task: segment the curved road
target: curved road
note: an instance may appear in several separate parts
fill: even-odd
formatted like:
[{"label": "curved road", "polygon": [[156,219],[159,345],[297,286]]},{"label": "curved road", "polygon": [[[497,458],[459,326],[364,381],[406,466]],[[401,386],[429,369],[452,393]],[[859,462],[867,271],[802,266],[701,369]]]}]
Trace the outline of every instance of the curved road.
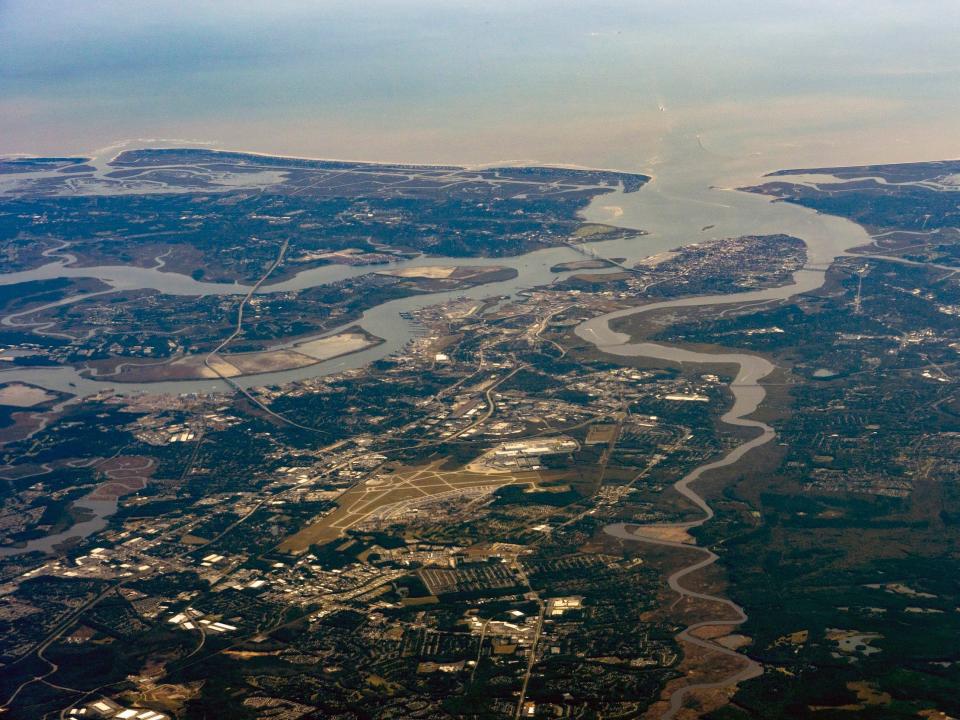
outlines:
[{"label": "curved road", "polygon": [[[764,291],[667,301],[610,313],[584,322],[574,330],[579,337],[592,343],[603,353],[622,356],[638,356],[690,363],[714,363],[735,364],[740,368],[730,386],[734,399],[733,406],[720,419],[729,425],[759,429],[759,434],[735,447],[720,459],[697,467],[674,484],[675,489],[702,511],[702,517],[694,521],[657,526],[689,529],[703,525],[715,515],[706,500],[693,489],[692,485],[706,472],[733,464],[751,450],[775,438],[774,429],[762,422],[746,418],[757,409],[767,393],[758,382],[775,370],[775,366],[765,359],[754,355],[734,353],[700,353],[655,343],[629,343],[629,336],[611,330],[609,321],[622,317],[680,306],[728,304],[757,300],[759,295],[769,296],[763,299],[778,299],[796,293],[796,284]],[[747,664],[740,670],[718,681],[688,684],[671,694],[668,709],[660,716],[664,720],[672,719],[681,708],[685,697],[693,690],[726,687],[760,676],[763,670],[761,665],[744,655],[713,642],[696,637],[692,633],[699,628],[712,625],[737,625],[747,621],[747,616],[742,608],[728,599],[691,590],[680,583],[684,578],[714,563],[719,557],[708,549],[688,544],[646,537],[630,531],[628,524],[616,524],[604,528],[609,535],[622,539],[696,551],[702,558],[672,574],[668,578],[669,587],[680,595],[713,603],[733,612],[733,619],[723,616],[693,624],[675,636],[678,640],[735,658]]]}]

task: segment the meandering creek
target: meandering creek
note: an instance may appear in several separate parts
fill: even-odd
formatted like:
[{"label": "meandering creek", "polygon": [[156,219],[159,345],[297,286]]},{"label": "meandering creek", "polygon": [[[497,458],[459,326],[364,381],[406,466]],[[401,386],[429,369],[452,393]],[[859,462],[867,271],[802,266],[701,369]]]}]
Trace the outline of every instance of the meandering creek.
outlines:
[{"label": "meandering creek", "polygon": [[[704,353],[669,345],[631,341],[630,336],[612,329],[611,324],[619,319],[673,308],[761,302],[784,299],[820,287],[824,281],[825,268],[848,249],[869,242],[866,232],[856,225],[840,219],[821,215],[782,203],[767,204],[766,210],[777,215],[776,222],[783,222],[783,232],[802,238],[807,244],[808,257],[804,269],[795,273],[792,285],[734,294],[700,296],[660,302],[615,311],[583,322],[574,331],[608,355],[651,358],[683,363],[735,364],[739,369],[730,387],[735,402],[720,419],[727,424],[757,430],[753,437],[735,447],[719,459],[696,467],[674,484],[674,489],[702,511],[701,517],[692,521],[668,524],[672,528],[688,530],[701,526],[715,516],[712,507],[692,486],[707,472],[734,464],[750,451],[774,439],[775,431],[767,424],[749,418],[766,396],[761,383],[776,367],[764,358],[751,354],[730,352]],[[643,527],[633,531],[629,525],[620,523],[605,527],[606,534],[623,540],[677,548],[694,553],[697,559],[668,576],[669,587],[681,596],[700,600],[717,608],[717,615],[689,626],[677,635],[677,640],[737,659],[742,668],[715,681],[690,683],[674,691],[661,718],[668,720],[679,712],[687,695],[694,691],[731,686],[763,674],[762,666],[746,656],[712,641],[696,637],[695,630],[709,626],[737,626],[749,618],[742,607],[728,599],[691,590],[682,580],[717,561],[719,557],[711,550],[686,543],[665,540],[645,535]],[[759,227],[767,228],[769,219],[762,213],[755,216]],[[748,231],[754,233],[770,231],[765,229]],[[688,198],[686,203],[695,202],[697,198]]]}]

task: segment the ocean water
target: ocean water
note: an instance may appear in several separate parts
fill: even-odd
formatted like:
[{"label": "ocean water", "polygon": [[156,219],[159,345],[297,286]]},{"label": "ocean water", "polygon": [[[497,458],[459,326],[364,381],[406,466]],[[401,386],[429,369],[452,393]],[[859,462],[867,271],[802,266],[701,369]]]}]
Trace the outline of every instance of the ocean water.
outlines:
[{"label": "ocean water", "polygon": [[960,151],[960,4],[954,0],[815,0],[804,3],[749,0],[384,0],[304,2],[65,0],[0,0],[0,153],[85,153],[126,139],[198,141],[225,148],[317,157],[444,163],[551,162],[654,171],[686,154],[709,152],[715,159],[767,168],[959,157]]}]

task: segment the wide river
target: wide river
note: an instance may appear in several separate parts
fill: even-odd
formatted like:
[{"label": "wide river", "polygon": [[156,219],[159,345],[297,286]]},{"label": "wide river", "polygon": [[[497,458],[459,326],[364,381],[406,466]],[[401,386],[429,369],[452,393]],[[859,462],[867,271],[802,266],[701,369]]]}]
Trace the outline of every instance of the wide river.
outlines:
[{"label": "wide river", "polygon": [[[864,230],[853,223],[732,189],[759,180],[766,168],[746,169],[704,151],[697,137],[679,134],[669,138],[672,160],[661,165],[653,180],[636,193],[609,193],[598,197],[584,212],[585,219],[645,230],[647,235],[590,244],[599,255],[626,258],[628,264],[663,251],[706,239],[750,234],[783,233],[801,237],[807,244],[808,266],[796,274],[793,285],[733,295],[679,299],[627,309],[589,320],[576,329],[578,334],[610,354],[651,356],[681,362],[723,361],[740,364],[740,373],[732,389],[736,401],[724,419],[735,424],[752,424],[743,418],[763,399],[764,391],[756,382],[772,369],[767,361],[751,355],[730,353],[715,357],[667,346],[629,343],[629,338],[610,329],[608,322],[632,313],[684,305],[698,305],[781,298],[821,285],[825,267],[847,248],[869,242]],[[568,247],[542,249],[513,258],[481,259],[422,257],[396,264],[397,268],[428,265],[507,265],[517,270],[516,278],[460,291],[421,295],[383,303],[366,311],[356,323],[385,341],[374,348],[296,370],[236,378],[236,382],[245,387],[278,384],[357,368],[401,349],[418,330],[402,314],[457,297],[484,298],[509,295],[548,284],[570,273],[555,273],[549,269],[560,262],[583,258]],[[123,266],[71,267],[68,249],[43,266],[30,271],[0,274],[0,285],[58,277],[97,278],[117,290],[153,289],[175,295],[244,295],[248,286],[198,282],[190,277],[154,269]],[[21,381],[82,397],[108,389],[120,393],[191,393],[231,391],[224,383],[207,380],[133,384],[83,378],[74,368],[16,368],[0,372],[0,382]],[[369,268],[333,265],[303,271],[288,280],[262,287],[262,293],[303,289],[370,272]],[[0,549],[0,556],[34,550],[48,551],[68,537],[86,536],[102,528],[114,508],[81,501],[95,516],[59,535],[33,541],[23,548]],[[687,487],[705,467],[678,483],[678,490],[704,510],[704,522],[712,513],[704,500]],[[756,443],[752,441],[717,463],[729,465]],[[95,156],[94,162],[102,168],[115,150]]]},{"label": "wide river", "polygon": [[[670,137],[671,160],[660,165],[652,181],[639,192],[626,194],[618,192],[599,196],[583,213],[587,220],[646,230],[646,236],[590,244],[602,256],[627,258],[628,264],[681,245],[708,239],[749,234],[784,233],[800,237],[807,243],[808,268],[796,274],[796,286],[751,292],[748,299],[772,299],[820,286],[825,266],[846,249],[870,240],[859,225],[785,203],[772,203],[763,196],[735,191],[734,187],[759,181],[763,172],[774,168],[744,168],[703,150],[694,136]],[[482,298],[507,295],[550,283],[570,273],[553,273],[550,268],[560,262],[583,258],[569,248],[547,248],[507,259],[421,257],[394,265],[400,267],[431,265],[506,265],[518,270],[514,279],[464,290],[415,296],[384,303],[366,311],[356,323],[385,342],[364,351],[295,370],[248,376],[236,380],[245,387],[278,384],[357,368],[401,349],[418,330],[400,315],[456,297]],[[153,289],[174,295],[243,295],[249,288],[245,285],[198,282],[188,276],[154,269],[123,266],[70,267],[67,259],[55,257],[48,264],[30,271],[0,274],[0,285],[57,277],[96,278],[119,290]],[[222,382],[207,380],[133,384],[87,379],[71,368],[16,368],[0,372],[0,381],[20,381],[81,396],[111,389],[119,393],[197,393],[229,390]],[[334,265],[302,271],[290,279],[262,287],[262,293],[303,289],[370,272],[370,268]],[[730,296],[673,301],[682,305],[730,301]],[[590,337],[603,345],[622,343],[622,337]],[[592,333],[601,332],[606,323],[600,321],[590,324]],[[102,163],[110,158],[104,154],[95,161]]]},{"label": "wide river", "polygon": [[[731,391],[735,402],[721,419],[731,425],[757,429],[757,434],[718,459],[695,468],[676,483],[673,488],[701,510],[701,518],[681,524],[689,530],[711,520],[714,510],[692,485],[707,471],[737,462],[746,453],[776,436],[772,428],[749,417],[766,395],[760,381],[774,369],[765,358],[743,353],[697,353],[686,349],[650,343],[632,343],[630,337],[611,329],[611,322],[628,315],[670,308],[780,299],[821,286],[828,265],[849,248],[870,242],[862,227],[844,220],[734,189],[760,180],[764,171],[777,168],[748,167],[708,153],[696,137],[678,133],[667,138],[672,160],[659,165],[653,180],[638,192],[600,195],[584,212],[585,219],[645,230],[647,235],[591,244],[600,256],[626,258],[627,264],[675,247],[707,239],[742,235],[782,233],[800,237],[807,245],[807,262],[787,286],[733,294],[675,299],[612,312],[586,321],[576,328],[576,334],[611,355],[644,356],[684,363],[724,362],[739,366]],[[540,250],[513,258],[475,259],[418,257],[397,266],[479,264],[507,265],[518,270],[515,279],[459,291],[422,295],[383,303],[365,312],[357,324],[385,341],[368,350],[292,371],[237,378],[244,387],[275,384],[357,368],[401,349],[417,330],[402,314],[455,297],[481,298],[508,295],[548,284],[567,274],[549,270],[557,263],[582,257],[567,247]],[[710,549],[685,546],[696,552],[696,558],[670,575],[667,583],[676,592],[717,608],[716,613],[682,630],[676,639],[740,659],[740,667],[722,677],[692,682],[673,693],[661,717],[666,720],[674,717],[691,691],[734,685],[763,673],[758,662],[693,634],[696,629],[721,622],[733,626],[747,621],[747,613],[733,601],[693,590],[681,581],[719,559]],[[225,294],[240,296],[248,291],[247,286],[196,282],[193,278],[152,269],[109,266],[89,268],[70,267],[67,255],[33,271],[0,275],[0,285],[53,277],[94,277],[119,290],[150,288],[176,295]],[[230,390],[223,383],[207,381],[128,384],[82,378],[73,368],[27,368],[0,372],[0,381],[17,380],[82,396],[109,388],[117,392],[186,393]],[[36,540],[21,548],[0,548],[0,556],[35,550],[50,551],[68,537],[84,537],[102,528],[115,509],[81,501],[94,517],[60,535]],[[369,272],[368,268],[328,266],[298,273],[293,278],[261,288],[262,293],[302,289]],[[606,528],[606,532],[622,540],[680,546],[676,543],[644,536],[619,523]]]}]

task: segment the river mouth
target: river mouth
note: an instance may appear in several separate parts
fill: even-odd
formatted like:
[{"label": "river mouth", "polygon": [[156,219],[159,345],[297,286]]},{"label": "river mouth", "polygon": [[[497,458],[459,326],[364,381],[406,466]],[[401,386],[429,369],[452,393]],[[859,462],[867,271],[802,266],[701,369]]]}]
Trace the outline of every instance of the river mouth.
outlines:
[{"label": "river mouth", "polygon": [[[738,364],[741,369],[733,389],[735,402],[723,419],[736,424],[752,424],[741,419],[754,411],[765,395],[757,381],[773,369],[768,362],[755,356],[735,353],[701,354],[661,345],[629,343],[629,338],[610,329],[609,321],[626,315],[671,307],[781,299],[822,285],[825,267],[848,248],[870,241],[864,229],[850,222],[731,188],[756,182],[770,169],[757,164],[748,169],[705,152],[695,138],[678,134],[669,138],[669,161],[657,166],[651,181],[636,193],[613,192],[597,196],[582,214],[585,220],[644,231],[642,235],[587,244],[602,257],[622,257],[627,265],[674,248],[703,240],[753,234],[786,234],[801,238],[807,244],[807,263],[790,285],[739,294],[683,298],[623,310],[588,320],[576,328],[576,333],[611,355],[641,355],[679,362],[726,362]],[[421,266],[500,265],[516,269],[516,278],[460,290],[420,295],[387,302],[367,310],[360,319],[320,335],[333,335],[355,324],[384,341],[374,347],[294,370],[236,377],[231,383],[243,388],[284,384],[359,368],[402,349],[418,331],[408,314],[461,296],[478,300],[499,296],[514,296],[578,272],[574,270],[556,272],[551,269],[561,263],[583,259],[581,254],[561,245],[513,257],[481,258],[419,257],[390,265],[392,269]],[[116,266],[74,268],[63,257],[34,270],[21,273],[0,274],[0,285],[56,277],[97,277],[116,289],[153,289],[176,295],[222,294],[242,297],[250,288],[237,284],[202,283],[188,276],[153,269]],[[224,393],[234,391],[226,382],[213,380],[130,383],[84,377],[73,367],[41,368],[0,370],[0,382],[20,382],[81,397],[107,391],[122,395],[144,393],[157,394]],[[368,273],[369,268],[334,265],[303,271],[291,278],[259,289],[263,293],[302,289]],[[93,519],[50,541],[28,543],[28,548],[8,549],[10,555],[37,549],[52,551],[54,543],[100,530],[113,508],[97,507]],[[688,496],[709,517],[713,511],[692,490]],[[94,162],[105,164],[113,156],[103,152]]]},{"label": "river mouth", "polygon": [[[644,231],[643,235],[588,244],[601,257],[624,257],[626,265],[673,248],[704,240],[754,234],[786,234],[801,238],[807,244],[808,268],[822,269],[850,247],[870,242],[865,230],[848,221],[820,215],[799,206],[771,202],[768,198],[732,189],[758,181],[769,169],[760,159],[730,160],[705,151],[696,136],[678,132],[666,136],[646,171],[653,179],[636,193],[613,192],[597,196],[583,212],[584,220]],[[294,370],[242,376],[235,383],[244,388],[283,384],[359,368],[402,349],[418,330],[405,316],[422,308],[460,297],[475,299],[512,295],[559,280],[576,271],[552,272],[553,265],[583,258],[574,251],[561,245],[513,257],[481,258],[419,257],[389,265],[395,269],[420,266],[501,265],[517,270],[517,277],[464,290],[427,294],[390,301],[367,310],[360,319],[317,336],[333,335],[355,324],[384,341],[375,347]],[[241,285],[199,282],[188,276],[153,269],[116,266],[76,268],[61,259],[23,273],[0,274],[0,285],[55,277],[98,278],[118,290],[153,289],[173,295],[243,295],[249,288]],[[22,382],[79,396],[101,392],[171,394],[230,392],[231,388],[223,381],[211,380],[124,383],[84,377],[73,367],[41,367],[0,370],[0,382]],[[361,275],[371,269],[341,265],[329,265],[300,272],[292,278],[259,289],[263,293],[303,289]],[[812,270],[798,273],[793,293],[811,289],[822,283],[822,273]],[[117,148],[98,154],[93,163],[102,169]]]},{"label": "river mouth", "polygon": [[[733,189],[759,179],[761,172],[737,184],[723,185],[719,178],[732,168],[705,156],[693,151],[659,173],[640,192],[599,195],[583,213],[585,220],[646,231],[644,235],[589,244],[592,251],[602,257],[623,257],[627,266],[655,254],[702,240],[749,235],[782,234],[798,237],[806,243],[807,259],[803,269],[795,273],[790,284],[751,292],[675,299],[617,311],[588,320],[575,327],[575,333],[609,355],[646,357],[682,363],[733,363],[739,368],[730,388],[735,402],[720,420],[731,426],[756,429],[758,433],[716,460],[698,466],[676,482],[673,488],[702,512],[702,518],[682,524],[684,530],[702,525],[715,516],[711,505],[692,486],[706,472],[737,463],[747,453],[776,437],[772,427],[748,418],[766,397],[761,381],[776,368],[769,360],[750,354],[730,352],[700,353],[677,347],[651,343],[632,343],[629,337],[610,328],[611,321],[629,315],[673,308],[783,299],[822,286],[826,268],[847,249],[870,242],[866,232],[854,223]],[[539,250],[513,258],[470,259],[472,265],[503,265],[517,270],[516,278],[459,291],[423,295],[394,300],[369,309],[358,321],[351,322],[384,342],[356,353],[296,370],[234,378],[239,387],[280,384],[360,367],[401,349],[417,330],[406,318],[410,312],[457,297],[485,298],[514,295],[552,282],[575,271],[553,272],[552,267],[579,258],[574,250],[563,246]],[[115,392],[186,393],[231,390],[224,382],[199,381],[121,384],[83,378],[72,368],[5,371],[0,374],[0,380],[15,380],[80,396],[108,389]],[[68,268],[63,262],[42,267],[37,273],[78,272],[77,277],[95,277],[111,284],[158,285],[161,292],[196,293],[192,278],[152,270],[113,268]],[[680,580],[718,560],[716,553],[700,547],[701,558],[672,573],[667,584],[678,594],[712,602],[736,612],[735,626],[749,619],[742,607],[727,599],[690,590]],[[362,273],[363,269],[338,265],[301,272],[289,280],[261,288],[263,292],[300,289]],[[116,506],[94,509],[94,517],[63,535],[90,535],[103,527]],[[663,718],[673,718],[692,689],[714,687],[717,683],[692,682],[673,693]],[[746,667],[721,680],[724,685],[734,684],[762,675],[762,666],[745,657]],[[704,620],[681,631],[676,638],[737,657],[737,652],[689,635]],[[33,550],[53,551],[55,543],[68,539],[57,536],[29,543],[25,549],[6,549],[1,554],[16,554]],[[670,542],[632,534],[617,524],[604,530],[622,539],[666,545]],[[397,265],[428,264],[442,267],[466,262],[463,258],[417,258]],[[207,291],[238,296],[250,289],[235,285],[211,288]],[[9,276],[0,276],[0,283],[16,281]]]}]

